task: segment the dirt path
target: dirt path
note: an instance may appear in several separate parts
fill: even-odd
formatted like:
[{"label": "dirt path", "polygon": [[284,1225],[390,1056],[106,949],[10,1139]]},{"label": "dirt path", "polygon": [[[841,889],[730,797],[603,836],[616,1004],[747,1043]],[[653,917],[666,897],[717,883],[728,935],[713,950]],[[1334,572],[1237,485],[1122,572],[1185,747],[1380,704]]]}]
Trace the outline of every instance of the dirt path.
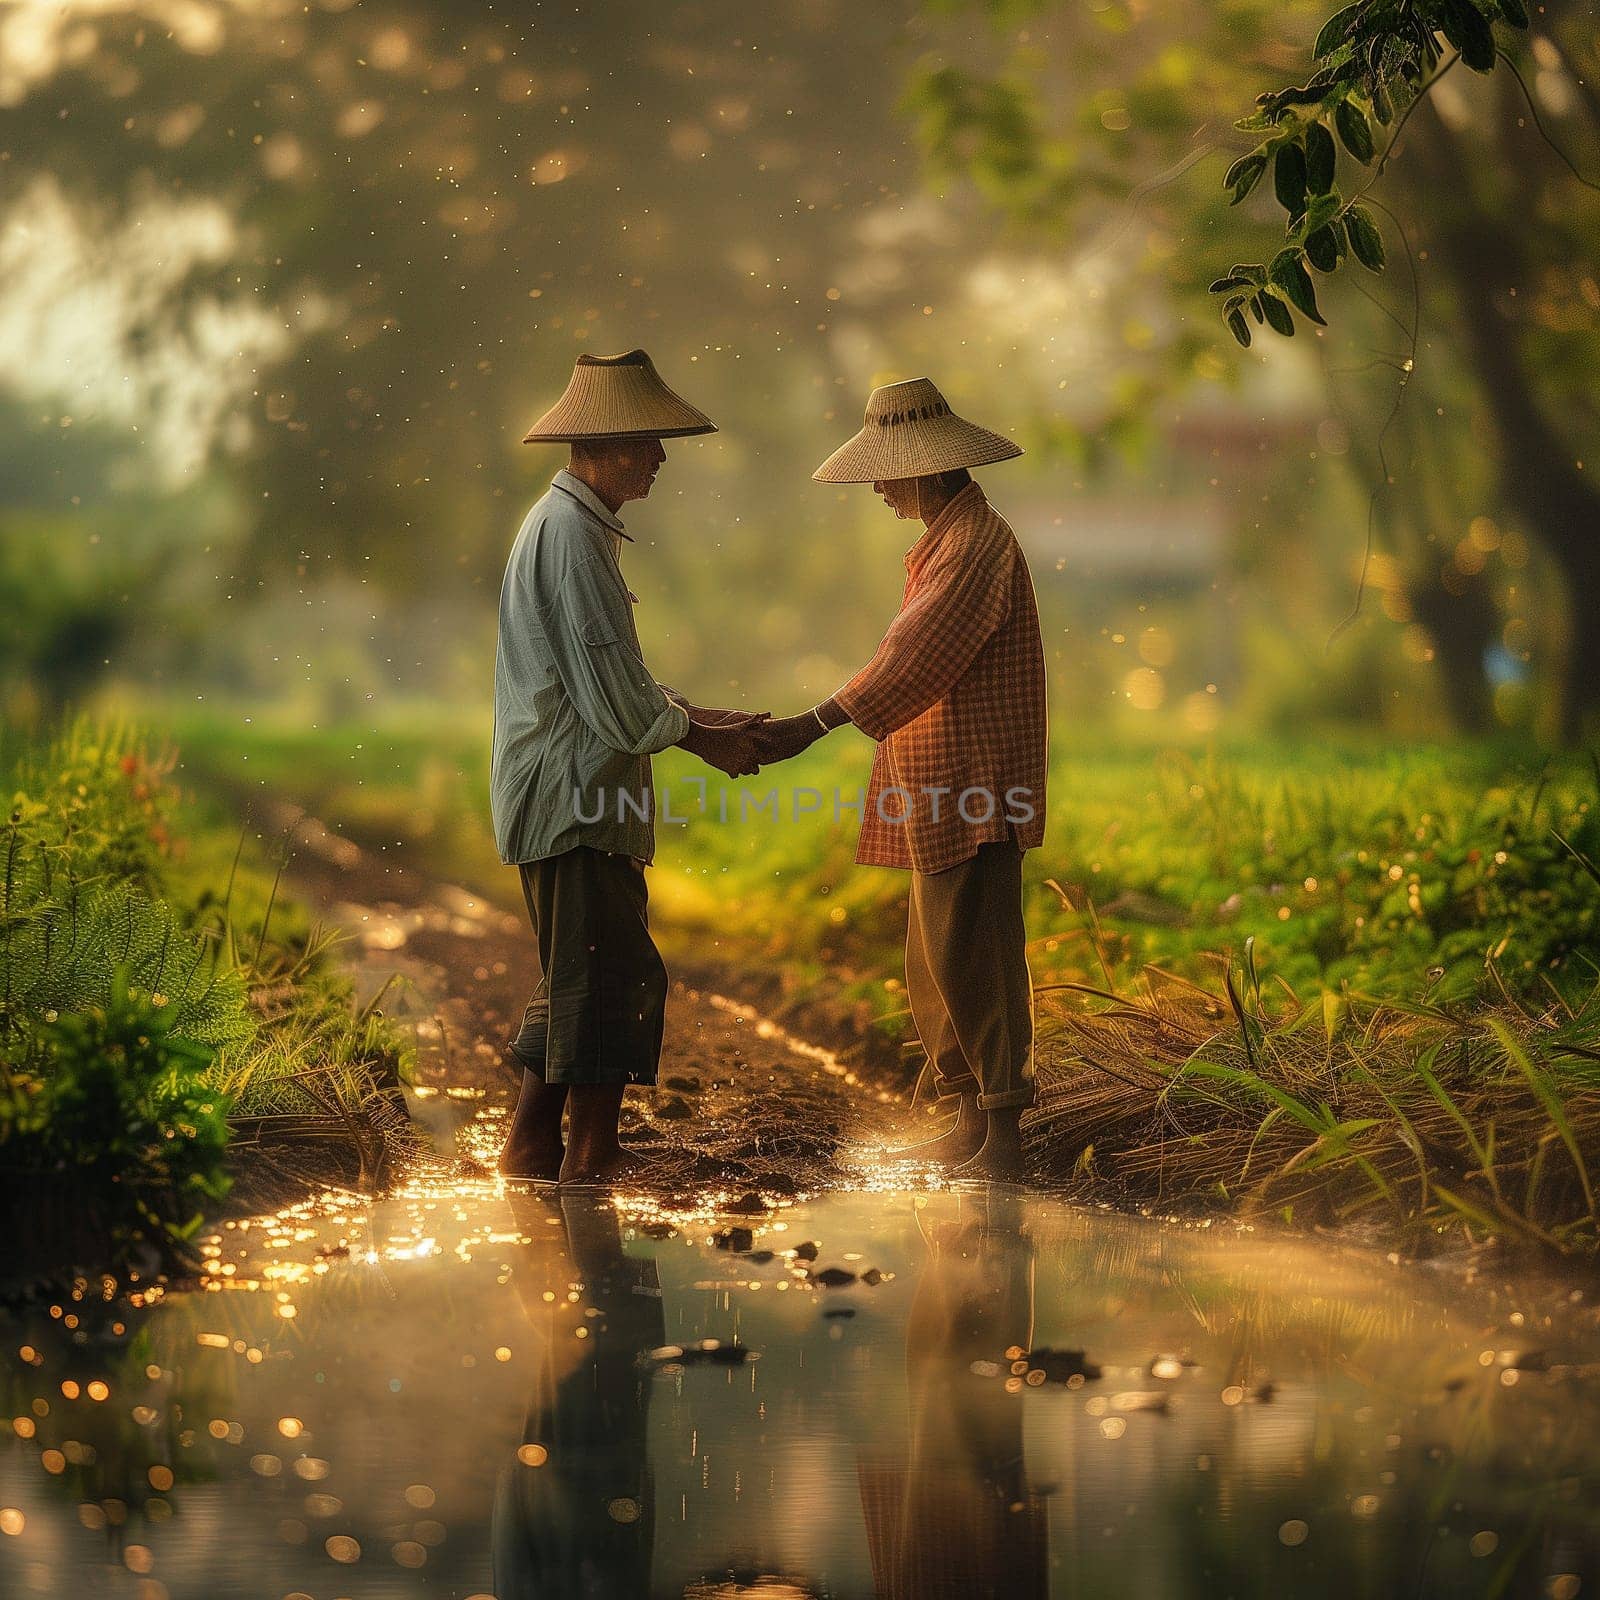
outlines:
[{"label": "dirt path", "polygon": [[[394,852],[369,853],[296,808],[283,806],[273,822],[294,844],[289,880],[322,919],[350,936],[344,955],[364,1000],[388,983],[381,1008],[414,1029],[418,1050],[414,1112],[442,1152],[491,1161],[517,1084],[502,1047],[520,1019],[536,970],[528,924],[465,888],[430,880]],[[793,1039],[746,1006],[675,980],[670,994],[659,1087],[630,1092],[623,1132],[631,1146],[652,1155],[665,1192],[779,1196],[862,1185],[868,1176],[882,1180],[882,1147],[905,1139],[908,1113],[903,1098],[866,1085],[830,1052]]]}]

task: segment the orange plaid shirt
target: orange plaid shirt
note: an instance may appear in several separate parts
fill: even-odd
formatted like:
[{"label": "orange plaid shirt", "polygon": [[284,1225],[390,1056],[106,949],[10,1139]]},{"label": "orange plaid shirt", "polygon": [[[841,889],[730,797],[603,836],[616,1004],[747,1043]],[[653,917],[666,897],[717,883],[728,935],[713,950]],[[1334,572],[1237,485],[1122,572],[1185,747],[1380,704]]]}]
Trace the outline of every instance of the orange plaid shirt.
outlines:
[{"label": "orange plaid shirt", "polygon": [[982,843],[1011,839],[1023,850],[1041,845],[1044,834],[1047,738],[1043,649],[1033,588],[1025,557],[1009,527],[973,482],[952,498],[905,558],[908,577],[901,608],[870,662],[834,698],[857,726],[877,743],[856,858],[859,863],[936,873],[973,857]]}]

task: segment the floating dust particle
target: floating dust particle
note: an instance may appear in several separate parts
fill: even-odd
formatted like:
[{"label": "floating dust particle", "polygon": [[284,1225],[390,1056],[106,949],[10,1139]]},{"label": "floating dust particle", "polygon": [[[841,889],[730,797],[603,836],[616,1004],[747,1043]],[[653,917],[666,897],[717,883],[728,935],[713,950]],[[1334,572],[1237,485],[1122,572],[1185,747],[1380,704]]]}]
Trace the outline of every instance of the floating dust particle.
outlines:
[{"label": "floating dust particle", "polygon": [[1292,1548],[1303,1544],[1309,1536],[1309,1526],[1305,1521],[1298,1519],[1290,1519],[1281,1524],[1278,1533],[1279,1540],[1284,1546]]},{"label": "floating dust particle", "polygon": [[324,1542],[324,1549],[330,1558],[342,1564],[354,1564],[360,1560],[362,1552],[359,1542],[349,1535],[333,1535]]},{"label": "floating dust particle", "polygon": [[517,1458],[522,1465],[535,1468],[543,1466],[548,1461],[548,1450],[543,1445],[535,1443],[528,1443],[520,1447],[517,1452]]}]

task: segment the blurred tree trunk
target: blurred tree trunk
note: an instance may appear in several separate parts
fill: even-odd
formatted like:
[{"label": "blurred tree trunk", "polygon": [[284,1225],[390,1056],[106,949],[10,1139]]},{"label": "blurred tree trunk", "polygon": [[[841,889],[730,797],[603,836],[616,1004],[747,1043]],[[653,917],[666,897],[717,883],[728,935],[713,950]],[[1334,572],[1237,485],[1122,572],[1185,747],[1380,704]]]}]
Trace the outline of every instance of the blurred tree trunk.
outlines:
[{"label": "blurred tree trunk", "polygon": [[[1458,355],[1475,371],[1484,405],[1500,438],[1504,498],[1526,522],[1529,534],[1562,575],[1569,601],[1565,648],[1552,673],[1559,697],[1559,729],[1569,741],[1582,736],[1586,715],[1600,706],[1600,609],[1593,601],[1600,588],[1600,490],[1576,461],[1572,442],[1549,416],[1528,374],[1511,289],[1527,295],[1535,280],[1513,206],[1472,213],[1471,208],[1446,208],[1428,238],[1430,263],[1446,273],[1460,313],[1453,328]],[[1470,191],[1473,176],[1454,138],[1436,119],[1429,138],[1419,140],[1417,155],[1430,180],[1457,194]]]},{"label": "blurred tree trunk", "polygon": [[1434,644],[1441,690],[1455,726],[1464,733],[1486,733],[1494,726],[1493,702],[1484,665],[1487,646],[1498,637],[1502,619],[1484,583],[1471,580],[1463,593],[1451,593],[1442,584],[1436,564],[1434,572],[1414,578],[1406,590],[1418,621],[1428,630]]},{"label": "blurred tree trunk", "polygon": [[[1440,546],[1430,530],[1456,522],[1460,510],[1453,498],[1454,479],[1450,464],[1429,459],[1427,426],[1403,409],[1395,419],[1402,437],[1398,451],[1410,464],[1405,472],[1392,475],[1387,494],[1380,494],[1376,503],[1377,530],[1382,544],[1395,551],[1411,612],[1432,638],[1442,699],[1455,727],[1463,733],[1487,733],[1495,727],[1493,702],[1485,668],[1486,651],[1499,638],[1503,620],[1490,588],[1480,575],[1467,575],[1456,590],[1447,589],[1442,575],[1449,548]],[[1363,482],[1382,484],[1386,467],[1375,445],[1352,438],[1351,459]]]}]

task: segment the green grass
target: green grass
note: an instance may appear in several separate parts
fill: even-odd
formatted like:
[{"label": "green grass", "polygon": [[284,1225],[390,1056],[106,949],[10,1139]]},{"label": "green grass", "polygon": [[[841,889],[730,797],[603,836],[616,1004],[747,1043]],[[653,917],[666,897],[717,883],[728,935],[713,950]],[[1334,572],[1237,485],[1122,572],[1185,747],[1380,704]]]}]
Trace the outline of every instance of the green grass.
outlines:
[{"label": "green grass", "polygon": [[[1039,1172],[1067,1188],[1167,1204],[1188,1201],[1329,1221],[1376,1216],[1421,1233],[1450,1228],[1571,1253],[1599,1244],[1593,1188],[1600,1159],[1597,776],[1593,762],[1487,745],[1381,747],[1355,738],[1200,749],[1106,744],[1057,732],[1046,845],[1028,857],[1026,897],[1040,1022],[1039,1103],[1027,1126]],[[854,821],[833,817],[833,791],[852,798],[867,780],[871,746],[845,732],[793,763],[736,786],[710,774],[702,811],[695,763],[675,750],[657,762],[658,786],[685,823],[661,826],[652,902],[668,948],[853,998],[888,1031],[907,1031],[900,967],[906,876],[853,866]],[[496,863],[487,828],[486,727],[439,708],[414,708],[361,730],[250,724],[225,714],[186,715],[176,728],[195,778],[238,788],[243,772],[377,845],[403,841],[430,866],[514,902],[515,878]],[[741,815],[741,793],[758,800],[776,786],[781,808]],[[821,793],[821,809],[794,814],[797,789]]]},{"label": "green grass", "polygon": [[[1600,888],[1577,856],[1600,859],[1595,770],[1587,759],[1545,760],[1529,752],[1484,745],[1251,744],[1211,750],[1112,745],[1056,732],[1046,845],[1027,857],[1027,904],[1036,977],[1128,982],[1150,962],[1193,977],[1216,970],[1216,955],[1253,941],[1257,970],[1298,990],[1351,987],[1380,996],[1464,999],[1481,990],[1492,951],[1503,983],[1520,992],[1566,981],[1576,952],[1595,945]],[[657,785],[686,824],[660,826],[652,900],[670,946],[744,962],[783,966],[801,978],[826,971],[872,995],[881,1015],[897,1013],[905,875],[853,866],[854,821],[833,817],[834,792],[853,798],[866,783],[870,744],[847,730],[788,764],[736,785],[710,773],[703,812],[695,779],[707,770],[678,750],[657,759]],[[515,880],[498,866],[488,831],[487,725],[443,708],[423,708],[363,729],[309,729],[189,713],[173,730],[196,777],[283,791],[370,843],[408,842],[434,869],[464,877],[515,906]],[[821,811],[795,817],[796,793],[820,793]],[[780,817],[753,807],[773,787],[779,791]]]},{"label": "green grass", "polygon": [[184,1242],[235,1180],[257,1202],[286,1192],[285,1181],[374,1184],[395,1152],[413,1145],[397,1090],[408,1043],[371,1011],[358,1011],[329,939],[285,890],[270,851],[213,800],[186,803],[171,780],[173,753],[120,725],[78,722],[39,747],[10,739],[0,751],[0,777],[12,799],[0,840],[0,1178],[15,1204],[49,1214],[59,1255],[32,1264],[114,1266],[113,1256],[141,1241],[182,1258]]}]

